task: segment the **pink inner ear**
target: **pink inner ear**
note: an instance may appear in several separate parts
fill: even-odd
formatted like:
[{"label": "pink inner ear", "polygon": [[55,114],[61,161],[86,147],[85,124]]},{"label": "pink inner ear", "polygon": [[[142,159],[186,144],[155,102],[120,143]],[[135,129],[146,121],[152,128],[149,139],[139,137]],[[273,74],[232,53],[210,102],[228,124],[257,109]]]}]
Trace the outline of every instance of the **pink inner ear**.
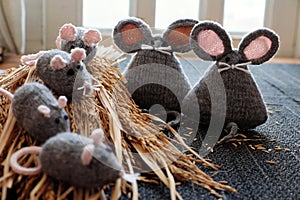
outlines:
[{"label": "pink inner ear", "polygon": [[60,109],[66,107],[67,103],[67,98],[64,96],[60,96],[58,99],[58,108]]},{"label": "pink inner ear", "polygon": [[91,137],[94,141],[94,144],[99,144],[103,141],[104,137],[104,133],[102,129],[97,129],[93,131],[91,135]]},{"label": "pink inner ear", "polygon": [[65,24],[65,26],[64,24],[62,28],[61,26],[60,33],[60,38],[68,41],[74,41],[76,38],[76,27],[74,25],[70,24]]},{"label": "pink inner ear", "polygon": [[51,60],[50,62],[50,66],[54,69],[57,70],[61,69],[65,67],[67,62],[59,55],[55,55]]},{"label": "pink inner ear", "polygon": [[217,56],[224,53],[224,47],[223,42],[220,38],[214,31],[210,30],[204,30],[199,32],[197,37],[198,45],[207,53],[212,56]]},{"label": "pink inner ear", "polygon": [[93,144],[89,144],[85,146],[81,155],[81,158],[82,164],[86,166],[89,165],[92,160],[94,151],[94,147],[95,148]]},{"label": "pink inner ear", "polygon": [[268,38],[264,36],[260,36],[251,42],[250,43],[244,50],[244,53],[247,59],[251,60],[252,59],[257,59],[262,57],[271,49],[272,41]]},{"label": "pink inner ear", "polygon": [[88,46],[93,46],[91,45],[96,44],[101,41],[101,35],[99,31],[95,30],[91,30],[93,29],[86,31],[83,37],[84,44]]},{"label": "pink inner ear", "polygon": [[76,48],[71,50],[71,57],[72,61],[78,62],[86,58],[86,51],[82,48],[80,48],[76,47]]},{"label": "pink inner ear", "polygon": [[39,105],[38,108],[37,108],[40,113],[44,115],[44,117],[49,118],[50,118],[50,115],[51,111],[49,107],[45,105]]}]

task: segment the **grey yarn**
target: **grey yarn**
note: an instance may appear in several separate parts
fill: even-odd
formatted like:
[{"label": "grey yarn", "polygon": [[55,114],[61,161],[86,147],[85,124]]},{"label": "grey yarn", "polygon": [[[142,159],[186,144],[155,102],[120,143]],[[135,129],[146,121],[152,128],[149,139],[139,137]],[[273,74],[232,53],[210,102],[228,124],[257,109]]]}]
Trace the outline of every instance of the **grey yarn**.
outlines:
[{"label": "grey yarn", "polygon": [[[70,123],[68,115],[64,108],[59,109],[57,100],[52,94],[50,90],[45,86],[39,83],[27,83],[22,86],[16,90],[14,96],[12,100],[12,107],[13,113],[17,121],[32,137],[40,142],[44,142],[49,138],[61,132],[70,131]],[[49,107],[51,111],[50,118],[45,117],[36,109],[41,105],[45,105]]]},{"label": "grey yarn", "polygon": [[[187,78],[183,71],[182,67],[178,61],[174,56],[170,56],[163,53],[158,52],[154,50],[147,50],[143,51],[139,51],[132,60],[128,67],[124,72],[124,76],[128,82],[126,85],[134,100],[137,105],[141,108],[145,109],[149,109],[152,105],[156,104],[160,104],[168,111],[176,111],[181,112],[180,107],[180,103],[188,92],[191,87]],[[141,86],[138,88],[136,87]]]},{"label": "grey yarn", "polygon": [[[163,106],[166,111],[176,111],[180,113],[181,109],[180,105],[184,97],[191,88],[190,84],[184,72],[180,63],[174,54],[174,52],[185,52],[190,50],[189,43],[178,45],[173,44],[168,38],[169,34],[175,29],[179,27],[193,27],[196,21],[187,19],[183,20],[178,20],[171,24],[165,32],[161,35],[157,35],[153,36],[148,25],[141,20],[136,18],[131,18],[120,21],[116,26],[113,33],[114,42],[122,51],[129,53],[137,52],[132,58],[125,71],[124,72],[124,76],[128,82],[126,86],[131,94],[134,101],[141,109],[148,109],[155,104],[159,104]],[[136,27],[135,32],[129,35],[128,42],[126,42],[127,38],[124,38],[123,28],[127,25],[131,25]],[[132,44],[128,44],[131,38],[135,39],[135,36],[137,39]],[[141,34],[143,38],[139,38]]]},{"label": "grey yarn", "polygon": [[[62,95],[67,96],[68,100],[72,100],[72,96],[79,101],[83,94],[83,91],[77,89],[83,86],[85,82],[91,83],[91,76],[87,70],[85,64],[81,61],[71,61],[71,57],[70,54],[64,51],[56,49],[48,51],[41,56],[38,60],[36,64],[36,70],[38,77],[42,79],[49,88],[54,91],[58,95]],[[60,55],[63,59],[67,61],[67,66],[63,68],[58,70],[54,69],[50,66],[50,60],[56,55]]]},{"label": "grey yarn", "polygon": [[90,164],[86,166],[82,164],[81,155],[84,147],[88,144],[93,144],[93,140],[89,138],[76,134],[77,133],[65,132],[57,135],[51,138],[42,146],[42,150],[39,156],[43,170],[47,175],[76,187],[90,188],[101,187],[110,183],[121,177],[122,166],[117,161],[110,147],[102,143],[95,146],[93,158]]},{"label": "grey yarn", "polygon": [[71,50],[77,47],[82,48],[86,50],[86,58],[82,61],[86,64],[90,62],[95,56],[97,52],[98,46],[96,45],[89,46],[85,45],[83,40],[82,39],[86,30],[88,30],[88,29],[81,27],[76,27],[77,32],[76,33],[76,39],[73,41],[69,41],[61,39],[61,43],[60,44],[61,50],[65,51],[69,53],[71,52]]},{"label": "grey yarn", "polygon": [[[196,25],[193,30],[191,36],[191,45],[195,53],[201,58],[207,60],[212,60],[216,61],[207,71],[204,75],[189,93],[184,101],[186,105],[196,93],[200,110],[200,125],[206,127],[209,125],[211,117],[211,101],[210,97],[212,93],[218,93],[217,89],[212,84],[209,92],[207,85],[208,82],[212,83],[218,80],[216,79],[212,80],[211,78],[215,77],[219,74],[224,84],[226,95],[226,113],[224,127],[233,122],[241,129],[252,129],[264,123],[267,119],[267,110],[260,91],[255,82],[247,67],[248,62],[257,65],[269,60],[277,51],[279,47],[279,38],[273,31],[266,29],[260,29],[249,34],[242,40],[238,49],[236,50],[232,49],[231,44],[231,39],[224,29],[222,29],[220,25],[212,22],[203,22]],[[204,30],[213,30],[223,42],[224,50],[222,54],[215,56],[208,53],[198,45],[198,34]],[[255,59],[248,60],[244,53],[244,49],[254,40],[261,36],[263,36],[269,39],[272,43],[270,48],[267,53],[260,57]],[[222,69],[225,67],[223,63],[227,63],[226,66],[231,66],[241,64],[241,70],[235,69],[230,69],[219,72],[218,70]],[[214,113],[217,115],[222,113]],[[225,106],[225,105],[217,105],[220,106]]]}]

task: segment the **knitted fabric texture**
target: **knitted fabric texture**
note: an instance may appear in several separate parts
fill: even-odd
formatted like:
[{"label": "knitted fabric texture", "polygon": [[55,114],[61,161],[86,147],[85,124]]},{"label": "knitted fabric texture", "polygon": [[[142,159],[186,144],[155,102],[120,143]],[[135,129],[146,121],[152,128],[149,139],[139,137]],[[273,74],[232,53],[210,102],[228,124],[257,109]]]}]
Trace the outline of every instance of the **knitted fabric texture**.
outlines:
[{"label": "knitted fabric texture", "polygon": [[174,56],[170,56],[163,53],[158,52],[154,50],[149,50],[145,51],[141,51],[136,54],[134,59],[133,59],[124,73],[124,77],[129,81],[126,86],[127,86],[128,90],[132,93],[132,97],[135,101],[141,108],[148,109],[155,104],[160,104],[168,111],[174,110],[180,112],[180,103],[183,99],[190,89],[190,85],[187,78],[184,73],[182,69],[178,60]]},{"label": "knitted fabric texture", "polygon": [[[200,111],[200,125],[208,126],[212,115],[211,99],[212,93],[216,98],[225,98],[226,105],[216,105],[216,110],[223,110],[220,108],[226,106],[225,121],[224,127],[231,122],[236,123],[240,129],[252,129],[264,123],[267,119],[267,114],[266,107],[260,92],[252,76],[248,70],[247,64],[260,64],[270,59],[277,51],[279,47],[279,39],[277,35],[270,30],[266,29],[260,29],[247,35],[241,42],[237,51],[231,48],[231,39],[224,29],[219,25],[213,22],[206,21],[196,25],[193,30],[191,36],[191,44],[194,51],[201,59],[217,61],[208,70],[187,96],[184,103],[188,105],[194,93],[197,97]],[[224,86],[225,93],[223,94],[217,82],[221,81]],[[222,113],[213,113],[216,115],[222,115]],[[210,91],[207,84],[210,84]],[[214,99],[216,103],[219,99]],[[226,97],[222,96],[218,95],[226,95]],[[227,68],[226,70],[221,70]]]},{"label": "knitted fabric texture", "polygon": [[[58,103],[57,99],[53,96],[51,92],[47,87],[42,84],[36,83],[28,83],[17,89],[14,95],[12,102],[12,107],[13,113],[17,121],[33,138],[38,140],[39,142],[43,142],[49,138],[61,132],[70,131],[70,123],[68,115],[66,111],[62,108],[58,108]],[[38,107],[41,105],[46,105],[51,111],[50,117],[44,117],[43,114],[38,111]]]},{"label": "knitted fabric texture", "polygon": [[109,147],[102,143],[103,144],[94,145],[93,157],[91,163],[86,166],[82,163],[81,157],[84,147],[89,144],[93,144],[93,140],[75,133],[65,132],[67,133],[62,133],[55,136],[46,141],[39,156],[44,173],[45,171],[50,176],[74,186],[86,188],[101,187],[113,182],[119,177],[122,170],[122,166],[117,161],[113,152]]},{"label": "knitted fabric texture", "polygon": [[[70,101],[74,96],[78,101],[83,94],[83,90],[78,90],[78,88],[83,87],[85,82],[92,84],[91,83],[91,76],[86,69],[85,64],[81,61],[73,61],[70,53],[55,49],[54,49],[48,51],[41,56],[38,60],[36,64],[36,70],[38,77],[42,79],[48,87],[52,90],[58,95],[65,95]],[[51,60],[56,56],[60,56],[66,62],[64,67],[58,69],[54,69],[51,65]]]},{"label": "knitted fabric texture", "polygon": [[178,20],[171,24],[165,32],[161,35],[157,35],[153,36],[148,25],[136,18],[131,18],[120,21],[113,31],[114,42],[122,51],[129,53],[137,52],[132,58],[124,72],[124,77],[128,80],[127,87],[137,105],[143,109],[148,109],[153,105],[158,104],[164,107],[165,111],[174,111],[181,112],[181,108],[180,106],[184,97],[191,88],[190,84],[184,72],[180,63],[174,54],[174,52],[186,52],[190,50],[189,42],[188,38],[191,30],[197,21],[188,19],[184,20]]},{"label": "knitted fabric texture", "polygon": [[[101,39],[101,35],[100,32],[93,29],[88,29],[81,27],[76,27],[71,24],[65,24],[60,30],[60,34],[57,39],[57,43],[58,49],[60,49],[69,53],[71,52],[71,50],[77,47],[82,48],[86,50],[86,58],[82,61],[86,64],[92,60],[95,56],[97,52],[98,43]],[[74,29],[74,38],[75,39],[71,40],[62,39],[60,35],[66,30],[64,28],[66,27]],[[89,37],[96,37],[95,34],[99,37],[94,44],[85,44],[85,40],[89,40]],[[94,31],[93,35],[85,35],[89,30],[93,30]]]}]

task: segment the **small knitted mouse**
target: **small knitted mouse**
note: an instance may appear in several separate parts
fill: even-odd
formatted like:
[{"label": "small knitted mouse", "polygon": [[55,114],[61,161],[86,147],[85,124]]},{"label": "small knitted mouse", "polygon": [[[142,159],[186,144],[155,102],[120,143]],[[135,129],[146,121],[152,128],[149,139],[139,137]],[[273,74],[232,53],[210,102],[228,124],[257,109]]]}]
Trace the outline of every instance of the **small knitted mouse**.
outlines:
[{"label": "small knitted mouse", "polygon": [[80,100],[82,96],[87,94],[95,88],[92,85],[92,77],[86,69],[86,65],[81,61],[86,57],[85,50],[81,48],[72,49],[70,54],[62,50],[54,49],[47,51],[41,51],[35,54],[21,56],[21,63],[29,65],[36,65],[36,72],[39,78],[44,81],[45,84],[58,95],[65,95],[70,101],[73,98]]},{"label": "small knitted mouse", "polygon": [[[261,64],[272,58],[276,53],[279,47],[279,37],[272,31],[268,29],[259,29],[250,33],[242,39],[238,48],[233,50],[231,38],[228,34],[219,24],[209,21],[204,21],[194,26],[191,35],[191,45],[194,52],[202,59],[216,62],[211,66],[200,80],[189,93],[185,100],[185,104],[192,100],[192,96],[195,94],[198,100],[200,112],[200,125],[208,127],[210,123],[216,123],[211,121],[212,116],[225,119],[224,127],[230,131],[228,138],[236,134],[238,128],[243,129],[252,129],[264,123],[267,119],[267,114],[266,107],[260,92],[247,66],[248,64],[257,65]],[[212,113],[212,102],[220,102],[214,105],[214,113]],[[225,104],[221,105],[221,98]],[[195,106],[188,106],[195,110]],[[222,114],[221,110],[225,111]]]},{"label": "small knitted mouse", "polygon": [[[48,175],[56,179],[76,187],[87,188],[100,188],[115,181],[119,178],[123,178],[127,181],[133,181],[137,178],[137,174],[126,174],[122,166],[118,161],[111,147],[103,143],[104,134],[101,129],[97,129],[92,132],[91,139],[75,133],[69,132],[60,133],[49,139],[40,147],[34,146],[21,148],[21,149],[14,153],[10,159],[10,164],[12,168],[16,173],[24,175],[35,175],[43,171]],[[18,160],[20,157],[27,154],[38,154],[38,165],[33,168],[26,168],[19,165]]]},{"label": "small knitted mouse", "polygon": [[136,18],[129,18],[120,21],[114,28],[113,35],[114,43],[123,51],[127,53],[136,53],[133,57],[125,70],[124,75],[128,82],[126,86],[136,104],[142,109],[149,110],[153,105],[158,104],[164,107],[167,113],[181,113],[181,102],[190,89],[191,87],[180,63],[174,54],[174,52],[178,52],[182,53],[190,50],[189,39],[190,32],[197,21],[189,19],[182,19],[174,22],[160,35],[153,35],[149,26],[141,20]]},{"label": "small knitted mouse", "polygon": [[8,97],[12,102],[12,110],[15,117],[17,121],[32,137],[40,142],[44,142],[44,141],[60,132],[70,131],[70,124],[69,117],[67,113],[64,108],[67,104],[67,100],[65,96],[60,96],[58,100],[53,96],[51,92],[47,87],[42,84],[35,82],[27,83],[22,86],[16,90],[14,94],[12,94],[4,89],[0,88],[0,92]]},{"label": "small knitted mouse", "polygon": [[86,50],[86,58],[82,61],[86,64],[92,60],[95,56],[97,52],[98,43],[101,41],[101,34],[98,30],[94,29],[89,29],[81,27],[76,27],[73,25],[69,23],[70,24],[65,24],[61,27],[59,31],[59,35],[56,40],[56,44],[57,48],[67,52],[71,54],[71,50],[77,47],[82,48]]}]

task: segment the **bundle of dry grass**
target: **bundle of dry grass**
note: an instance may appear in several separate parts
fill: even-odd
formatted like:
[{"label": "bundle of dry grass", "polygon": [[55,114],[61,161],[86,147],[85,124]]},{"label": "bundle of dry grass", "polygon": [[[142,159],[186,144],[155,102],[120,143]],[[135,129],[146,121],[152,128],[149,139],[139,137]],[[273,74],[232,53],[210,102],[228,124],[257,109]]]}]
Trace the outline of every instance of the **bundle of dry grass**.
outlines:
[{"label": "bundle of dry grass", "polygon": [[[107,142],[114,146],[118,160],[122,163],[128,173],[133,173],[139,171],[144,172],[139,180],[147,182],[154,182],[158,179],[169,188],[172,199],[182,199],[176,188],[175,180],[180,181],[190,181],[206,189],[217,197],[222,197],[217,191],[224,190],[235,192],[237,191],[223,182],[217,182],[198,168],[195,162],[199,162],[214,169],[218,169],[218,166],[211,163],[202,158],[184,143],[183,139],[169,126],[176,139],[171,139],[161,132],[160,126],[153,122],[164,123],[155,117],[141,112],[130,98],[129,94],[124,85],[122,75],[114,66],[119,55],[110,48],[101,48],[99,54],[88,67],[92,74],[99,82],[98,90],[86,97],[82,103],[70,103],[66,109],[70,116],[72,131],[87,136],[96,128],[102,127],[106,134]],[[35,199],[39,198],[48,199],[63,199],[67,198],[78,199],[105,199],[104,188],[92,189],[83,189],[71,187],[55,180],[43,173],[35,176],[23,176],[15,174],[8,165],[11,154],[22,147],[34,145],[34,142],[16,122],[11,112],[9,99],[0,96],[0,164],[0,192],[3,200],[13,194],[20,199]],[[6,74],[0,75],[0,85],[13,93],[17,88],[27,82],[41,81],[35,76],[35,66],[22,66],[9,70]],[[117,199],[125,190],[130,190],[130,197],[137,200],[139,196],[137,183],[130,184],[120,179],[115,183],[106,187],[113,187],[109,196],[113,199]],[[36,166],[36,156],[29,155],[18,161],[24,166]],[[184,154],[178,149],[178,145],[184,147],[193,154],[193,156]],[[151,180],[154,174],[158,178]]]}]

